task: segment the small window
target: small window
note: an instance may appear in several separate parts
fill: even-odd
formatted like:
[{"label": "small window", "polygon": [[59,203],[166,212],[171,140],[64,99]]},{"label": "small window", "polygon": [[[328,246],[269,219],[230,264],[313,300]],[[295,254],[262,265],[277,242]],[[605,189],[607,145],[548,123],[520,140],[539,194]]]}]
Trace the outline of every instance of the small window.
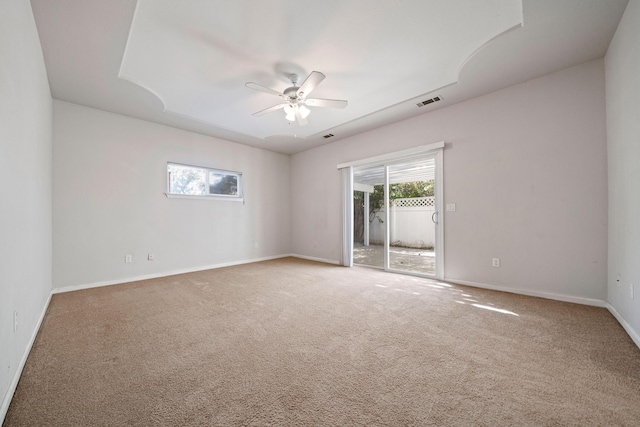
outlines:
[{"label": "small window", "polygon": [[221,198],[242,200],[242,173],[229,171],[219,170],[210,168],[185,165],[173,163],[168,163],[167,168],[168,196],[195,196]]}]

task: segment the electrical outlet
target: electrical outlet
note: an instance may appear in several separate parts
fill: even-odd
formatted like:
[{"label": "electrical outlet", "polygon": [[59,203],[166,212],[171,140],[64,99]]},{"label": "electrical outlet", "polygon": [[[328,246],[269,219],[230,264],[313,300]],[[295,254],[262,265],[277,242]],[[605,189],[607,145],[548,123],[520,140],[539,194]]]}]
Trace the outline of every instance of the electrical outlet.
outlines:
[{"label": "electrical outlet", "polygon": [[148,255],[148,259],[149,261],[153,261],[155,257],[154,254],[155,253],[149,253]]},{"label": "electrical outlet", "polygon": [[255,249],[258,249],[259,247],[259,243],[257,242],[256,241],[254,245]]},{"label": "electrical outlet", "polygon": [[492,266],[495,267],[500,267],[500,259],[498,258],[493,258],[492,261]]},{"label": "electrical outlet", "polygon": [[632,300],[633,298],[634,300],[634,286],[631,282],[629,285],[630,296]]},{"label": "electrical outlet", "polygon": [[132,261],[132,255],[128,254],[126,255],[125,256],[125,263],[131,263]]},{"label": "electrical outlet", "polygon": [[14,311],[13,322],[13,332],[16,333],[18,328],[18,310]]}]

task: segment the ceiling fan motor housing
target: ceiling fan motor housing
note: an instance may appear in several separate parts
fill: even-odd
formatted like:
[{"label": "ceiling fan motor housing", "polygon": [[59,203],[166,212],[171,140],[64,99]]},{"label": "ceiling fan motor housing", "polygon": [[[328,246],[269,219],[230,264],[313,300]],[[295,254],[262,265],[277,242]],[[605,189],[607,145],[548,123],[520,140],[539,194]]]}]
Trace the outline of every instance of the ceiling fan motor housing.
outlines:
[{"label": "ceiling fan motor housing", "polygon": [[293,86],[284,90],[283,94],[289,98],[293,100],[297,99],[298,95],[297,92],[299,88],[300,87],[294,86]]}]

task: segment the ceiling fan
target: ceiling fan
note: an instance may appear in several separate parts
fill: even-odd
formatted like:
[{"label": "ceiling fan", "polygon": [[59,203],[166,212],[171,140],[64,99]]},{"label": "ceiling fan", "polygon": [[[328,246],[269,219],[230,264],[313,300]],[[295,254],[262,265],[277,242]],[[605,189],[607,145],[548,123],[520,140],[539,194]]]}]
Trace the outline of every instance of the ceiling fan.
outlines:
[{"label": "ceiling fan", "polygon": [[272,89],[253,82],[249,82],[245,84],[246,87],[283,98],[285,102],[254,113],[253,116],[259,117],[266,114],[283,108],[286,114],[286,119],[290,122],[296,121],[301,126],[308,124],[307,117],[311,111],[306,106],[315,107],[344,108],[349,104],[346,100],[307,98],[307,95],[326,77],[323,73],[316,71],[312,71],[305,81],[298,88],[297,84],[298,80],[298,74],[290,74],[288,77],[292,84],[292,86],[285,89],[282,93]]}]

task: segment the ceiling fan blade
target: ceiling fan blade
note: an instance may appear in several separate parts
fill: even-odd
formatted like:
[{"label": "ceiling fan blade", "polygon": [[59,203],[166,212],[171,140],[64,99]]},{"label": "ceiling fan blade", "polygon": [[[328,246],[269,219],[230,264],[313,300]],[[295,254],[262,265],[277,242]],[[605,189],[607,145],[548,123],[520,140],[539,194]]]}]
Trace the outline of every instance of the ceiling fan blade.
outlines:
[{"label": "ceiling fan blade", "polygon": [[304,126],[308,124],[308,121],[306,117],[303,117],[299,108],[296,108],[295,114],[296,120],[300,126]]},{"label": "ceiling fan blade", "polygon": [[249,82],[245,84],[246,87],[259,91],[269,94],[285,98],[286,96],[282,93],[277,91],[261,85],[253,82]]},{"label": "ceiling fan blade", "polygon": [[287,105],[289,105],[286,103],[282,103],[257,112],[252,114],[253,116],[258,117],[262,116],[269,113],[283,108]]},{"label": "ceiling fan blade", "polygon": [[343,108],[347,107],[348,103],[346,100],[321,99],[320,99],[307,99],[303,102],[309,106],[316,107]]},{"label": "ceiling fan blade", "polygon": [[299,98],[303,98],[307,95],[321,82],[325,79],[325,75],[323,73],[316,71],[312,71],[305,81],[301,85],[296,93]]}]

